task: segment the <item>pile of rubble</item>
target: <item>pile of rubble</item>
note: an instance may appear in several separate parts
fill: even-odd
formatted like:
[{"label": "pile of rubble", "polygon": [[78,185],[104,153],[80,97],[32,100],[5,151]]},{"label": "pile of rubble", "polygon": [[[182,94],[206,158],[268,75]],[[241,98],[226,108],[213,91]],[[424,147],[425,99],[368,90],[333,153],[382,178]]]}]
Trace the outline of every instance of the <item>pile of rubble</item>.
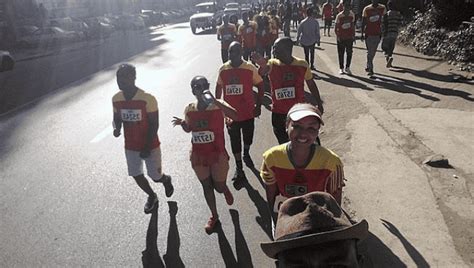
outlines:
[{"label": "pile of rubble", "polygon": [[474,72],[474,24],[464,24],[460,26],[458,30],[452,31],[442,28],[436,28],[434,18],[435,15],[433,9],[430,9],[424,13],[417,13],[412,21],[401,31],[399,40],[404,44],[413,46],[417,51],[429,56],[437,56],[449,61],[449,63],[458,66],[462,71]]}]

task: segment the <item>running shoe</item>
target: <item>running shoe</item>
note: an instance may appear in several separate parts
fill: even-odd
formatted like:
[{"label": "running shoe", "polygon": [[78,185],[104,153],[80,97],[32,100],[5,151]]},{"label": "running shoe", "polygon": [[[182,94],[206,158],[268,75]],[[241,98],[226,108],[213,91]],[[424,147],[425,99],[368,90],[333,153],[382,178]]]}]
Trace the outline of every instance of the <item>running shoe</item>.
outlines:
[{"label": "running shoe", "polygon": [[374,74],[373,70],[368,70],[370,71],[366,74],[369,76],[373,76]]},{"label": "running shoe", "polygon": [[340,69],[339,72],[340,75],[344,74],[344,70],[342,69]]},{"label": "running shoe", "polygon": [[155,181],[155,182],[159,182],[163,183],[163,185],[165,189],[165,193],[166,197],[171,197],[174,192],[174,187],[172,183],[172,179],[171,176],[164,174],[163,174],[159,181]]},{"label": "running shoe", "polygon": [[157,206],[158,204],[158,199],[156,194],[154,192],[154,194],[149,196],[147,201],[144,207],[144,213],[147,214],[151,213]]},{"label": "running shoe", "polygon": [[229,206],[233,204],[234,202],[234,198],[232,194],[228,188],[227,188],[225,192],[224,190],[224,194],[223,192],[226,202]]},{"label": "running shoe", "polygon": [[243,155],[243,160],[247,167],[252,168],[254,168],[255,167],[252,159],[251,159],[250,155],[246,154]]},{"label": "running shoe", "polygon": [[233,184],[234,188],[238,191],[243,188],[247,180],[244,171],[241,169],[236,169],[234,176],[232,179],[233,180]]},{"label": "running shoe", "polygon": [[386,67],[389,68],[391,68],[392,67],[393,57],[389,57],[389,59],[387,61]]},{"label": "running shoe", "polygon": [[219,217],[212,217],[212,215],[205,226],[205,229],[206,233],[211,234],[214,230],[215,228],[220,222],[218,218]]},{"label": "running shoe", "polygon": [[346,67],[344,71],[346,74],[351,75],[352,75],[352,73],[349,67]]}]

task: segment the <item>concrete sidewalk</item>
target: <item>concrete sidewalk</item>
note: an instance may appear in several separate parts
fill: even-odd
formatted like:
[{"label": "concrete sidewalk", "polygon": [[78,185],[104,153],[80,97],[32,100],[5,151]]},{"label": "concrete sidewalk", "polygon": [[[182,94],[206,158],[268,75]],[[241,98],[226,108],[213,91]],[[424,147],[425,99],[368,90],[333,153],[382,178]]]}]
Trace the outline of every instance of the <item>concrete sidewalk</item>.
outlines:
[{"label": "concrete sidewalk", "polygon": [[[365,73],[366,52],[364,43],[358,41],[354,51],[352,69],[354,76],[339,75],[335,37],[322,37],[321,48],[316,50],[316,72],[321,79],[316,81],[325,100],[325,126],[322,138],[324,145],[342,156],[348,181],[345,190],[345,206],[359,217],[369,220],[371,234],[368,250],[375,267],[427,266],[444,267],[468,267],[473,265],[474,254],[471,248],[473,239],[474,209],[472,198],[474,146],[472,139],[474,132],[474,92],[471,81],[453,79],[452,67],[437,59],[421,55],[409,48],[396,47],[395,64],[398,68],[386,69],[382,52],[378,51],[375,60],[375,78],[368,78]],[[421,161],[432,154],[442,154],[449,159],[452,169],[435,169],[423,165]],[[302,49],[295,46],[294,55],[304,58]]]}]

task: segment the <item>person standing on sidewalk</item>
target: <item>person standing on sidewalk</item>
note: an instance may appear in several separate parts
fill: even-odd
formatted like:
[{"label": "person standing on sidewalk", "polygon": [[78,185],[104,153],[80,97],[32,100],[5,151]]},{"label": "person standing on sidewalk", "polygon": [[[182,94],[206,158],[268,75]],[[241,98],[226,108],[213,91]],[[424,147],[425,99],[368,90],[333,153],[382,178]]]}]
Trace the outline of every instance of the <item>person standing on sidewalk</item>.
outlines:
[{"label": "person standing on sidewalk", "polygon": [[[253,64],[242,60],[242,49],[240,43],[234,41],[229,48],[229,61],[220,67],[218,77],[215,94],[216,98],[220,99],[222,95],[224,100],[237,110],[237,119],[233,122],[228,121],[227,128],[230,139],[232,150],[236,163],[236,170],[233,178],[234,182],[234,187],[238,190],[241,188],[242,182],[246,180],[242,162],[242,139],[243,141],[243,160],[249,168],[254,168],[254,164],[249,154],[250,147],[253,142],[254,130],[254,118],[260,116],[262,99],[264,94],[263,81],[256,68]],[[255,85],[258,89],[258,94],[257,101],[254,100],[253,88]]]},{"label": "person standing on sidewalk", "polygon": [[386,60],[386,67],[388,68],[392,67],[393,58],[392,56],[395,46],[401,24],[403,19],[401,13],[397,10],[395,10],[393,1],[388,1],[387,6],[389,11],[383,16],[382,21],[382,49],[384,52]]},{"label": "person standing on sidewalk", "polygon": [[333,11],[333,5],[331,4],[331,0],[327,0],[327,2],[323,4],[322,9],[322,19],[324,20],[324,24],[323,35],[326,36],[326,28],[327,30],[327,36],[330,36],[330,29],[332,25]]},{"label": "person standing on sidewalk", "polygon": [[219,193],[223,193],[227,204],[232,205],[234,201],[233,196],[226,184],[227,176],[229,165],[228,163],[229,157],[225,148],[224,133],[224,116],[230,117],[233,121],[237,119],[237,111],[225,102],[214,98],[209,91],[210,84],[206,78],[202,76],[197,76],[192,79],[191,84],[192,92],[198,101],[189,104],[185,109],[184,116],[184,120],[177,117],[173,117],[172,124],[175,126],[180,125],[185,132],[192,132],[192,147],[190,155],[191,165],[203,188],[205,199],[212,215],[205,226],[205,231],[209,234],[213,232],[219,223],[219,219],[214,190]]},{"label": "person standing on sidewalk", "polygon": [[385,5],[379,4],[379,0],[372,0],[372,4],[369,5],[364,8],[362,16],[363,18],[361,33],[361,40],[365,41],[367,49],[367,62],[366,71],[369,76],[373,76],[374,72],[373,60],[375,56],[377,48],[380,42],[381,38],[381,25],[382,17],[386,14],[386,10]]},{"label": "person standing on sidewalk", "polygon": [[243,24],[239,26],[238,33],[239,38],[241,41],[243,49],[243,57],[247,62],[252,52],[256,51],[256,39],[257,25],[254,21],[249,21],[248,13],[244,12],[242,15]]},{"label": "person standing on sidewalk", "polygon": [[252,54],[253,61],[257,63],[260,75],[268,75],[271,84],[272,106],[272,121],[273,131],[280,145],[289,141],[286,129],[286,121],[287,113],[294,104],[305,102],[305,94],[304,85],[305,81],[312,95],[315,99],[318,106],[319,110],[323,112],[323,105],[317,85],[313,80],[313,76],[307,62],[306,61],[292,56],[293,41],[288,37],[281,37],[275,41],[273,48],[273,58],[268,61],[260,55],[256,53]]},{"label": "person standing on sidewalk", "polygon": [[170,175],[165,175],[162,170],[160,142],[157,134],[159,123],[158,108],[156,99],[151,95],[138,88],[135,84],[136,76],[136,70],[134,66],[129,64],[121,64],[116,74],[117,82],[120,91],[112,97],[114,116],[113,115],[114,128],[113,135],[118,138],[121,134],[121,129],[123,124],[125,141],[125,152],[128,168],[128,174],[134,178],[137,184],[144,192],[148,194],[148,199],[143,210],[146,214],[150,213],[158,206],[158,198],[143,173],[143,160],[147,168],[148,177],[149,175],[153,181],[163,183],[166,196],[169,197],[175,192]]},{"label": "person standing on sidewalk", "polygon": [[316,43],[320,47],[320,28],[319,23],[314,17],[313,7],[312,8],[307,9],[307,18],[304,19],[299,26],[297,32],[297,42],[303,46],[305,56],[305,60],[309,63],[312,70],[316,70],[314,65],[314,61],[315,45]]},{"label": "person standing on sidewalk", "polygon": [[228,48],[231,42],[235,40],[237,34],[237,30],[235,26],[235,25],[229,23],[229,16],[225,14],[222,18],[224,24],[220,26],[217,31],[217,38],[221,43],[221,58],[223,63],[227,62],[228,60]]},{"label": "person standing on sidewalk", "polygon": [[[353,44],[355,41],[355,17],[354,13],[350,9],[350,0],[344,0],[344,7],[343,11],[336,16],[336,20],[335,31],[337,39],[337,45],[339,65],[340,69],[339,73],[342,74],[347,73],[345,74],[351,75],[350,65],[351,63],[353,48]],[[344,68],[344,54],[347,53],[345,69]]]}]

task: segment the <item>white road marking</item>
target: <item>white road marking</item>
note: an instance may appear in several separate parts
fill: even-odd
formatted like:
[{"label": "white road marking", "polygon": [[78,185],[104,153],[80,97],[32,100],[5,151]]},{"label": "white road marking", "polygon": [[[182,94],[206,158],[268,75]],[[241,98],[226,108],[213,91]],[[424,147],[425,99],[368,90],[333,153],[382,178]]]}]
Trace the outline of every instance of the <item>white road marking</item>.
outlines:
[{"label": "white road marking", "polygon": [[90,142],[91,143],[97,143],[104,139],[105,138],[113,132],[113,128],[110,126],[109,126],[103,130],[93,138]]}]

